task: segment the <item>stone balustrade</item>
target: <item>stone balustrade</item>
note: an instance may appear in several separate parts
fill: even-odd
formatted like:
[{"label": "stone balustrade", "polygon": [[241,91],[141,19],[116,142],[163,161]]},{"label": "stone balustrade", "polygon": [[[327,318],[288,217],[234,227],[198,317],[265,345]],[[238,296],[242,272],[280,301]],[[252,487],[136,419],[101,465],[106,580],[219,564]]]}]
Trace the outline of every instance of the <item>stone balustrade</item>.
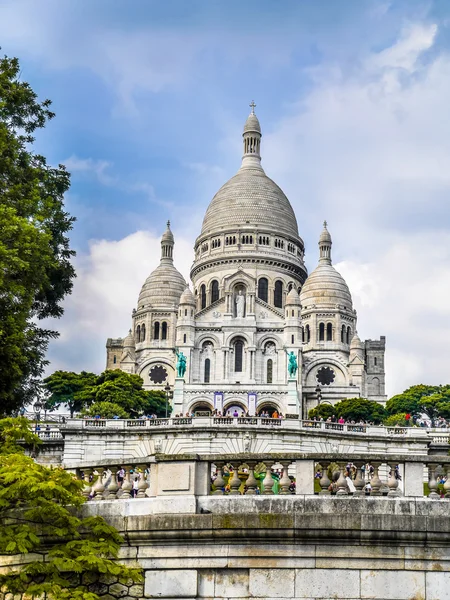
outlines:
[{"label": "stone balustrade", "polygon": [[291,430],[310,430],[329,431],[363,435],[372,434],[387,436],[398,436],[428,438],[437,443],[448,443],[450,436],[450,429],[439,429],[412,427],[389,427],[365,424],[333,423],[324,421],[304,420],[296,418],[286,418],[278,419],[258,417],[248,417],[214,416],[204,414],[200,416],[190,417],[183,417],[127,419],[67,419],[65,424],[61,425],[61,429],[105,429],[110,430],[176,428],[187,425],[191,428],[218,427],[236,427],[247,426],[251,428],[255,427],[285,428]]},{"label": "stone balustrade", "polygon": [[[286,455],[241,455],[209,456],[192,455],[174,456],[160,455],[149,457],[148,461],[128,462],[122,464],[84,465],[77,469],[77,474],[85,483],[84,494],[90,501],[171,496],[228,496],[311,495],[360,498],[373,497],[398,498],[402,496],[424,498],[424,472],[427,476],[429,499],[450,499],[450,456],[404,455],[370,455],[348,456],[344,454]],[[355,477],[351,479],[353,492],[345,475],[348,464],[354,467]],[[437,473],[446,477],[445,484],[438,485]],[[371,473],[367,465],[374,467]],[[321,477],[316,477],[318,468]]]}]

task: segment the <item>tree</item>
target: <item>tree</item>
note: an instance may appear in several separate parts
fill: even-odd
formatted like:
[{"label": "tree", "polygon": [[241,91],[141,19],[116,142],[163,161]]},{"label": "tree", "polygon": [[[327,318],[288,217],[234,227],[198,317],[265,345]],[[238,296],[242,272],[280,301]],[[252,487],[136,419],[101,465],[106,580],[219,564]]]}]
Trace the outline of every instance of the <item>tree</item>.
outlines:
[{"label": "tree", "polygon": [[20,69],[18,60],[5,57],[0,60],[0,314],[0,405],[2,414],[11,414],[35,396],[45,364],[45,354],[50,340],[58,335],[55,331],[39,327],[39,320],[50,317],[60,317],[63,312],[61,301],[71,290],[75,273],[70,261],[74,254],[70,248],[67,233],[71,230],[74,219],[64,210],[63,197],[70,184],[70,177],[62,164],[57,168],[50,167],[43,156],[33,152],[34,132],[43,127],[55,116],[50,110],[50,100],[38,101],[37,96],[28,83],[20,81]]},{"label": "tree", "polygon": [[336,413],[339,417],[343,417],[344,419],[357,421],[362,420],[368,422],[381,423],[386,416],[386,412],[383,406],[376,401],[372,401],[362,398],[351,398],[340,401],[335,405]]},{"label": "tree", "polygon": [[420,405],[422,398],[429,396],[439,391],[439,386],[429,386],[421,384],[410,387],[401,394],[395,396],[388,400],[386,404],[386,409],[389,414],[406,413],[416,416],[424,412]]},{"label": "tree", "polygon": [[15,555],[39,552],[45,554],[45,561],[35,559],[18,569],[0,574],[0,587],[4,593],[25,594],[29,597],[45,597],[53,600],[96,600],[101,597],[96,593],[105,579],[114,578],[121,581],[140,581],[142,577],[139,569],[131,569],[116,561],[122,540],[117,531],[98,516],[81,518],[77,513],[85,500],[81,493],[82,484],[74,475],[59,468],[49,468],[38,464],[25,454],[17,442],[21,438],[28,444],[37,444],[41,441],[30,431],[28,421],[23,418],[0,419],[0,555]]},{"label": "tree", "polygon": [[119,405],[111,402],[104,401],[102,402],[96,402],[89,407],[88,409],[84,409],[81,413],[82,416],[89,416],[94,417],[98,415],[102,418],[106,419],[110,419],[115,417],[124,418],[128,418],[129,414]]},{"label": "tree", "polygon": [[318,419],[322,418],[326,420],[336,414],[335,407],[329,404],[321,403],[316,407],[310,410],[308,414],[309,418],[313,419],[314,418]]},{"label": "tree", "polygon": [[45,407],[49,410],[58,409],[62,404],[67,404],[72,418],[74,413],[80,411],[94,402],[95,398],[95,392],[98,376],[93,373],[83,371],[80,373],[68,372],[58,370],[44,380],[44,388],[49,395],[45,403]]},{"label": "tree", "polygon": [[397,425],[401,427],[406,427],[411,425],[411,419],[406,419],[406,415],[409,413],[398,413],[389,416],[384,419],[384,425],[390,427],[394,427]]},{"label": "tree", "polygon": [[94,416],[99,414],[105,418],[109,415],[123,418],[136,417],[146,414],[155,414],[159,417],[165,416],[166,399],[163,391],[147,391],[143,389],[143,380],[139,375],[126,373],[120,370],[106,370],[100,376],[87,372],[76,373],[72,372],[57,371],[44,380],[44,388],[49,395],[46,405],[48,410],[57,408],[63,404],[68,404],[72,417],[75,412],[81,411],[85,414]]}]

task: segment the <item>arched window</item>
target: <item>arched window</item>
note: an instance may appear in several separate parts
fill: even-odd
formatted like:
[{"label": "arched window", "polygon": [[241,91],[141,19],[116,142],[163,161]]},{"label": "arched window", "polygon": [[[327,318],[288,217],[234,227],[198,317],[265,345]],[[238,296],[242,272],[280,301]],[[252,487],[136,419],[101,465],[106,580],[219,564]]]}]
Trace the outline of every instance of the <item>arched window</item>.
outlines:
[{"label": "arched window", "polygon": [[113,358],[113,364],[116,364],[117,360],[116,355],[114,355]]},{"label": "arched window", "polygon": [[346,329],[345,325],[342,325],[341,334],[341,342],[344,343],[345,343],[346,333]]},{"label": "arched window", "polygon": [[211,303],[215,302],[215,301],[219,300],[219,284],[217,280],[213,280],[213,282],[211,284]]},{"label": "arched window", "polygon": [[374,357],[374,366],[377,366],[377,357]]},{"label": "arched window", "polygon": [[291,281],[288,285],[288,292],[289,292],[291,291],[293,287],[293,283]]},{"label": "arched window", "polygon": [[153,339],[157,340],[159,339],[160,331],[160,324],[157,320],[154,324],[154,326]]},{"label": "arched window", "polygon": [[187,336],[185,333],[183,336],[183,343],[186,343]]},{"label": "arched window", "polygon": [[206,308],[206,287],[203,283],[200,289],[200,290],[201,310],[205,308]]},{"label": "arched window", "polygon": [[305,342],[305,331],[304,327],[301,327],[302,341],[303,342]]},{"label": "arched window", "polygon": [[282,308],[283,304],[283,282],[279,280],[275,282],[274,295],[274,306],[280,308]]},{"label": "arched window", "polygon": [[323,322],[319,324],[319,341],[324,341],[325,339],[325,325]]},{"label": "arched window", "polygon": [[291,343],[294,344],[295,342],[295,337],[293,333],[291,336]]},{"label": "arched window", "polygon": [[140,340],[141,332],[141,328],[139,324],[136,329],[136,340],[139,344]]},{"label": "arched window", "polygon": [[235,372],[242,372],[243,368],[243,343],[241,340],[237,340],[234,345],[235,362],[234,369]]},{"label": "arched window", "polygon": [[266,368],[267,374],[267,382],[268,384],[273,382],[273,361],[272,359],[268,359],[267,364],[267,370]]},{"label": "arched window", "polygon": [[327,341],[332,341],[333,337],[332,330],[332,323],[327,323],[326,332],[326,337]]},{"label": "arched window", "polygon": [[263,278],[265,277],[259,279],[258,284],[258,298],[262,300],[267,303],[268,301],[268,282],[267,278]]},{"label": "arched window", "polygon": [[211,363],[209,358],[208,357],[205,361],[204,366],[204,383],[209,383],[210,381],[210,367]]},{"label": "arched window", "polygon": [[306,343],[309,343],[310,341],[311,334],[310,330],[310,326],[308,325],[306,325],[305,332],[305,339]]},{"label": "arched window", "polygon": [[141,342],[145,341],[146,333],[146,331],[145,324],[142,324],[141,329]]},{"label": "arched window", "polygon": [[351,338],[351,328],[349,327],[347,327],[346,342],[348,344],[350,344]]},{"label": "arched window", "polygon": [[184,312],[185,316],[187,316],[188,312],[187,308],[186,310],[185,308],[185,314]]},{"label": "arched window", "polygon": [[162,340],[166,340],[167,338],[167,322],[162,322],[161,334],[161,338]]}]

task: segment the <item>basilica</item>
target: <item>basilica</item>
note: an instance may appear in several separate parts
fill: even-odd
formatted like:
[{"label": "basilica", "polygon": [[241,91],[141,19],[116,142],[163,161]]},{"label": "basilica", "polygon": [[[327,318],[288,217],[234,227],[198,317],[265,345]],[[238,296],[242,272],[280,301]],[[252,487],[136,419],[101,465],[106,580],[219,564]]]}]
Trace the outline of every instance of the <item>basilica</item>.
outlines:
[{"label": "basilica", "polygon": [[[350,291],[345,281],[332,265],[332,239],[325,221],[318,243],[318,265],[309,276],[304,261],[305,250],[292,206],[280,187],[266,175],[261,164],[261,128],[252,103],[252,110],[244,126],[242,163],[237,173],[220,188],[207,208],[200,233],[195,243],[190,287],[174,264],[174,237],[169,224],[161,239],[161,264],[146,278],[131,318],[131,328],[127,337],[107,340],[107,368],[140,374],[146,389],[171,390],[174,414],[208,412],[261,414],[277,412],[289,417],[303,417],[320,402],[333,404],[345,398],[363,397],[385,403],[385,339],[360,341],[357,331],[357,318]],[[177,371],[177,356],[186,357],[184,375]],[[299,368],[287,370],[293,352]]]}]

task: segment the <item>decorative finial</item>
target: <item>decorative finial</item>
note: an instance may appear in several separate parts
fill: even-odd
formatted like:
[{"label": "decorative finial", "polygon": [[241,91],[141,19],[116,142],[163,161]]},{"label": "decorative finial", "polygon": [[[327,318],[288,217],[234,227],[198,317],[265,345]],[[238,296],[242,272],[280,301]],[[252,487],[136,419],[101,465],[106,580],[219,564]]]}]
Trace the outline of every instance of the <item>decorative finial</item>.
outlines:
[{"label": "decorative finial", "polygon": [[323,223],[324,228],[327,228],[327,222],[325,219]]},{"label": "decorative finial", "polygon": [[255,110],[256,105],[253,99],[249,106],[251,107],[251,114],[255,114],[254,108]]},{"label": "decorative finial", "polygon": [[170,220],[168,220],[167,223],[167,228],[170,229]]}]

